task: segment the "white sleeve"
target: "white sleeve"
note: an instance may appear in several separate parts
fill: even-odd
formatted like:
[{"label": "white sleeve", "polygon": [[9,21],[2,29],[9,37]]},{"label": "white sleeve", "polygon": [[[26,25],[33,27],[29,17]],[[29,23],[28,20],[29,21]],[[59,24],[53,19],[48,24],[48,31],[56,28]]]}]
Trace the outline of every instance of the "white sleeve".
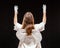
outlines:
[{"label": "white sleeve", "polygon": [[36,24],[34,25],[36,30],[42,31],[45,30],[45,24],[46,23],[42,22],[38,24]]},{"label": "white sleeve", "polygon": [[23,41],[25,35],[25,31],[22,29],[20,29],[20,30],[16,32],[16,34],[17,38],[21,41]]},{"label": "white sleeve", "polygon": [[22,25],[18,23],[17,22],[14,26],[14,30],[16,30],[16,31],[22,27]]}]

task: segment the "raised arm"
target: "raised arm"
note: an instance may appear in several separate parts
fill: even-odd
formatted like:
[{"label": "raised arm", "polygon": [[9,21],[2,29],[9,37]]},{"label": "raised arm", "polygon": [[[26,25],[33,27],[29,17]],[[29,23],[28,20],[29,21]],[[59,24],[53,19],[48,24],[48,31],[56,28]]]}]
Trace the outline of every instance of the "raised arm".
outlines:
[{"label": "raised arm", "polygon": [[34,25],[36,30],[39,30],[40,32],[44,30],[45,30],[46,18],[46,5],[43,5],[43,15],[42,22],[38,24],[36,24]]},{"label": "raised arm", "polygon": [[14,6],[14,26],[17,22],[17,18],[18,10],[18,6]]},{"label": "raised arm", "polygon": [[43,4],[43,16],[42,23],[43,21],[46,25],[46,5]]}]

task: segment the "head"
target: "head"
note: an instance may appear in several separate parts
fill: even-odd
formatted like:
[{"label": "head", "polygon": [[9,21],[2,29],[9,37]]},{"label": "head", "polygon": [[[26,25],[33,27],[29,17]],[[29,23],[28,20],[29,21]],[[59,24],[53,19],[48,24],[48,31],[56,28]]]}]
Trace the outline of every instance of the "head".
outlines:
[{"label": "head", "polygon": [[34,18],[32,13],[30,12],[26,12],[24,15],[23,21],[22,23],[22,27],[24,30],[25,28],[28,35],[28,33],[31,34],[32,30],[33,28],[34,30]]}]

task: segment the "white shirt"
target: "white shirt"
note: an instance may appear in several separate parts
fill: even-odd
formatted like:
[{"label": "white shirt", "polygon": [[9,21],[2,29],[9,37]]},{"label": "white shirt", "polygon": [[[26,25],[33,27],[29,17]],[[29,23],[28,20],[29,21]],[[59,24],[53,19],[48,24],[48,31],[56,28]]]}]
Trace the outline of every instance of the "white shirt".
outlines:
[{"label": "white shirt", "polygon": [[18,47],[19,48],[41,48],[41,44],[42,36],[40,32],[44,30],[45,28],[45,24],[46,23],[42,22],[38,24],[36,24],[34,25],[35,29],[32,30],[32,35],[28,36],[26,36],[26,30],[25,29],[21,29],[22,25],[18,23],[16,25],[15,23],[14,30],[18,31],[16,33],[17,38],[20,40]]}]

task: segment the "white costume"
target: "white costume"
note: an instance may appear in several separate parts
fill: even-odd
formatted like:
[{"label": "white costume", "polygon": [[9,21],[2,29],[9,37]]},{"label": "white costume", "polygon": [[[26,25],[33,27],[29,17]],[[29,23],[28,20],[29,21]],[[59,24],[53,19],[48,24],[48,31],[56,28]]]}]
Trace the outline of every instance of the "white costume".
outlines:
[{"label": "white costume", "polygon": [[34,25],[35,29],[32,30],[32,35],[28,36],[26,36],[26,30],[25,29],[21,29],[22,25],[18,23],[16,25],[15,23],[14,30],[18,31],[16,33],[17,38],[20,40],[19,43],[18,48],[41,48],[41,44],[42,36],[40,32],[44,30],[45,28],[45,24],[46,23],[42,22],[38,24],[36,24]]}]

